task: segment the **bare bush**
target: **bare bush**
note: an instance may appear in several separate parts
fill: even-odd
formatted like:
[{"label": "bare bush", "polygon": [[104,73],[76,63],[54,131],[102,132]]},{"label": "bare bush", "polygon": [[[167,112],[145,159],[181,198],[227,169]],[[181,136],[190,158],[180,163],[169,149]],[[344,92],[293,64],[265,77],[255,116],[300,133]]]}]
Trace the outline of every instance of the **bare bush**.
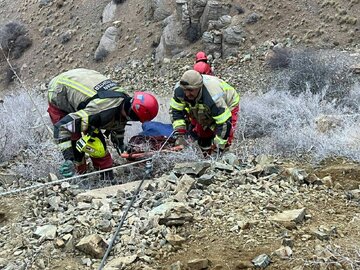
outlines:
[{"label": "bare bush", "polygon": [[[360,161],[360,139],[358,135],[359,131],[359,116],[360,88],[356,78],[350,72],[350,67],[355,59],[348,54],[332,51],[313,51],[305,50],[293,53],[289,67],[274,74],[276,86],[269,87],[268,92],[262,95],[250,94],[245,95],[242,99],[236,146],[238,153],[243,156],[262,153],[290,157],[309,157],[315,161],[330,157],[341,156]],[[335,127],[322,132],[317,125],[317,119],[324,115],[333,115],[341,124],[336,123]]]},{"label": "bare bush", "polygon": [[291,52],[289,49],[280,47],[274,47],[274,48],[270,50],[266,56],[265,62],[266,66],[270,67],[272,69],[276,69],[285,68],[289,67],[291,59]]},{"label": "bare bush", "polygon": [[[1,113],[0,124],[1,128],[0,133],[0,162],[9,161],[13,160],[12,169],[25,178],[30,179],[44,176],[50,171],[54,171],[61,159],[61,153],[57,150],[55,145],[51,141],[51,137],[38,114],[35,110],[35,108],[29,97],[24,93],[17,93],[4,97],[4,101],[0,106],[0,115]],[[46,111],[46,106],[47,102],[39,96],[33,96],[37,106],[44,114],[45,119],[48,119]]]},{"label": "bare bush", "polygon": [[350,91],[354,83],[354,76],[352,76],[350,68],[352,64],[354,64],[355,59],[346,53],[331,51],[318,51],[307,49],[309,50],[301,50],[292,52],[291,57],[291,61],[288,68],[281,73],[278,79],[282,82],[282,90],[289,91],[294,95],[296,95],[309,91],[314,94],[324,93],[323,99],[340,104],[345,96],[347,96],[346,91]]},{"label": "bare bush", "polygon": [[177,163],[188,162],[195,162],[204,159],[204,158],[200,150],[194,146],[195,147],[188,147],[178,152],[163,153],[158,155],[155,155],[153,159],[154,163],[155,172],[159,175],[163,174],[163,173],[171,171],[171,170]]},{"label": "bare bush", "polygon": [[10,67],[6,69],[5,78],[5,84],[8,85],[15,80],[16,76],[16,74],[19,74],[19,68],[15,67],[11,68]]},{"label": "bare bush", "polygon": [[31,46],[32,42],[28,35],[27,31],[24,25],[18,22],[10,22],[1,27],[0,28],[0,45],[2,49],[7,57],[15,58],[19,58],[27,48]]},{"label": "bare bush", "polygon": [[[350,112],[346,109],[323,100],[323,93],[313,95],[310,91],[294,96],[287,92],[272,90],[267,93],[260,96],[253,94],[244,95],[241,102],[241,111],[236,135],[237,137],[234,147],[240,156],[244,157],[251,154],[257,155],[262,153],[290,157],[309,156],[315,160],[320,160],[327,157],[340,156],[346,157],[360,161],[360,132],[359,117],[345,117]],[[318,130],[316,124],[316,119],[322,115],[339,115],[342,120],[341,126],[327,132],[323,133]],[[359,106],[360,102],[359,97],[357,100],[353,99],[353,103]],[[360,88],[356,87],[353,91],[359,93]]]}]

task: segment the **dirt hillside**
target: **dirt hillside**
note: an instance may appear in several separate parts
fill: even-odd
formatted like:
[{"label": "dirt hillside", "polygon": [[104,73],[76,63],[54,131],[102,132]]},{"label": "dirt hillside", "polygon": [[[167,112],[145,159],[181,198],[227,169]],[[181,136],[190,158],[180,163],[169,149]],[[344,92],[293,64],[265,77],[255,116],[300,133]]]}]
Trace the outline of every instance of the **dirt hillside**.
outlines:
[{"label": "dirt hillside", "polygon": [[[147,59],[151,61],[154,50],[159,42],[163,26],[162,22],[154,22],[149,15],[149,6],[151,1],[138,0],[126,1],[117,5],[115,16],[112,22],[102,23],[103,10],[110,1],[36,0],[17,1],[9,0],[3,0],[0,4],[0,26],[14,20],[24,24],[32,41],[32,45],[19,59],[13,60],[13,64],[19,68],[21,76],[29,85],[34,86],[48,80],[61,71],[78,67],[92,68],[106,73],[110,73],[119,66],[135,60]],[[360,4],[358,0],[318,1],[265,1],[237,1],[219,1],[227,3],[231,7],[230,12],[234,22],[238,21],[244,28],[246,32],[245,42],[239,45],[239,57],[256,52],[266,42],[272,40],[283,43],[288,46],[302,46],[345,49],[358,48],[360,41],[360,28],[359,24]],[[96,62],[93,57],[96,48],[105,29],[111,25],[116,25],[119,29],[120,35],[115,51],[102,61]],[[202,41],[199,41],[187,49],[185,55],[191,56],[188,62],[192,64],[192,58],[197,49],[203,49]],[[1,61],[0,68],[3,78],[7,69],[7,65]],[[176,8],[174,0],[172,6]]]}]

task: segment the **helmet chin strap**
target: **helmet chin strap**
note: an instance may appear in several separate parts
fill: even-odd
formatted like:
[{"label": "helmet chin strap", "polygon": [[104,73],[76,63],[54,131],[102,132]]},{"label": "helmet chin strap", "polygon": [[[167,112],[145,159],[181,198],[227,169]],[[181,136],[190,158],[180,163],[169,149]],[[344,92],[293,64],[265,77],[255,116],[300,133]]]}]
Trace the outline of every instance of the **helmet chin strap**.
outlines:
[{"label": "helmet chin strap", "polygon": [[125,98],[123,105],[123,109],[122,113],[127,120],[128,121],[140,121],[140,120],[132,108],[132,106],[133,98],[128,97],[130,98]]},{"label": "helmet chin strap", "polygon": [[128,98],[125,98],[123,103],[122,114],[127,120],[128,121],[132,121],[131,116],[130,118],[131,114],[132,108],[131,110],[132,100],[134,100],[130,97],[126,97]]}]

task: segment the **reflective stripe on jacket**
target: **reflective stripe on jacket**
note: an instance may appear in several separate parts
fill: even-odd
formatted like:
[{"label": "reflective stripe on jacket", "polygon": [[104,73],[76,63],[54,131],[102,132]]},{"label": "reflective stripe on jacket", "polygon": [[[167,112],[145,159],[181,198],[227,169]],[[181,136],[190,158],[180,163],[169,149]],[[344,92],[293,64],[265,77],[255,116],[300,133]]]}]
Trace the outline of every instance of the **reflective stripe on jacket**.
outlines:
[{"label": "reflective stripe on jacket", "polygon": [[97,94],[97,91],[108,90],[124,92],[117,84],[98,72],[86,69],[75,69],[62,73],[50,81],[48,92],[48,102],[68,114],[54,125],[54,137],[62,142],[70,138],[70,134],[84,132],[88,131],[89,127],[93,127],[108,130],[112,130],[119,134],[124,134],[126,119],[121,119],[120,114],[120,106],[125,98],[103,98],[105,99],[96,98],[92,100],[83,108],[79,109],[81,103],[85,102],[92,97]]},{"label": "reflective stripe on jacket", "polygon": [[174,95],[170,103],[170,113],[174,130],[182,129],[186,129],[188,117],[193,118],[205,128],[209,128],[215,131],[215,134],[223,140],[227,139],[229,135],[231,127],[231,110],[238,106],[240,99],[239,95],[234,88],[224,81],[214,76],[203,75],[203,86],[199,93],[199,94],[195,101],[191,101],[187,99],[182,88],[180,87],[179,83],[176,84],[174,90]]}]

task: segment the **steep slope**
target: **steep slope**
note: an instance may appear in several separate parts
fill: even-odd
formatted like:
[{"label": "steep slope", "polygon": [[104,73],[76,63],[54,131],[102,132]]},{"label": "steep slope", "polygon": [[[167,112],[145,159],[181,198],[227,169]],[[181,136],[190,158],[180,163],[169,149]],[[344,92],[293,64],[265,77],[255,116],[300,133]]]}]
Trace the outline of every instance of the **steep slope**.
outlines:
[{"label": "steep slope", "polygon": [[[0,14],[0,26],[12,20],[23,22],[29,31],[29,35],[33,41],[32,47],[18,60],[13,60],[14,64],[21,69],[21,75],[29,84],[34,85],[38,84],[61,71],[77,67],[84,67],[96,69],[105,72],[111,72],[120,64],[133,60],[147,59],[153,61],[151,56],[159,42],[163,26],[162,22],[156,22],[153,15],[154,11],[151,7],[162,1],[131,0],[117,5],[113,18],[110,22],[102,23],[102,16],[104,8],[108,5],[110,1],[82,1],[44,0],[40,1],[32,0],[22,1],[2,0]],[[347,1],[343,0],[335,1],[289,1],[285,0],[277,1],[225,1],[219,1],[232,16],[231,25],[238,25],[244,30],[244,42],[238,45],[238,52],[240,57],[248,53],[252,53],[269,40],[275,40],[289,46],[305,46],[327,48],[356,48],[360,42],[359,25],[360,4],[358,0]],[[95,50],[105,29],[112,25],[116,25],[119,30],[119,39],[115,50],[102,61],[97,62],[93,59]],[[182,56],[193,55],[196,49],[204,48],[202,40],[183,50],[187,52]],[[6,69],[6,65],[3,61],[0,65],[2,77]],[[175,9],[175,4],[184,1],[172,1],[169,9]],[[198,1],[190,1],[188,4],[191,9]]]}]

